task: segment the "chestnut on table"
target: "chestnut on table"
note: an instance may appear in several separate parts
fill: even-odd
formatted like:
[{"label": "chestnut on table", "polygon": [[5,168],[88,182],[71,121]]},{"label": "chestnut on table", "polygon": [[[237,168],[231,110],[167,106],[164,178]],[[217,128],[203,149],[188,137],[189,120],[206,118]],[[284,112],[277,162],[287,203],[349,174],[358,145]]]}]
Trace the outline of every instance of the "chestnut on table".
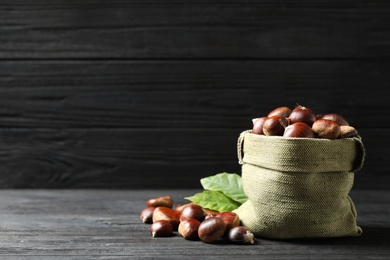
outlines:
[{"label": "chestnut on table", "polygon": [[276,240],[257,238],[253,245],[239,245],[231,243],[207,243],[183,239],[176,231],[171,237],[152,237],[148,228],[152,225],[143,223],[139,216],[148,198],[169,194],[179,204],[184,204],[189,201],[182,199],[190,194],[194,194],[200,190],[36,190],[9,190],[0,190],[0,259],[140,259],[156,259],[160,258],[181,259],[232,259],[236,258],[255,259],[377,259],[390,259],[390,190],[352,190],[350,195],[354,202],[358,213],[358,223],[363,229],[362,236],[324,239],[290,240]]}]

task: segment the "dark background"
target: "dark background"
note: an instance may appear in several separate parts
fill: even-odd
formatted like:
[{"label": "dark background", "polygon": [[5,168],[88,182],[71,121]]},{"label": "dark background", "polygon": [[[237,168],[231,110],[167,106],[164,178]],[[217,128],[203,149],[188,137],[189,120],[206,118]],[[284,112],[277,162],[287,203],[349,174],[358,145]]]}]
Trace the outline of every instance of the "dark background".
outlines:
[{"label": "dark background", "polygon": [[12,0],[0,2],[0,188],[200,188],[199,178],[222,172],[240,172],[236,154],[236,142],[240,132],[252,127],[251,118],[265,115],[276,106],[294,107],[296,103],[312,108],[317,113],[340,113],[361,133],[367,154],[364,167],[356,173],[355,184],[356,189],[387,189],[390,179],[387,165],[390,158],[389,122],[390,42],[390,5],[388,1],[280,1],[205,1],[145,0],[107,1]]}]

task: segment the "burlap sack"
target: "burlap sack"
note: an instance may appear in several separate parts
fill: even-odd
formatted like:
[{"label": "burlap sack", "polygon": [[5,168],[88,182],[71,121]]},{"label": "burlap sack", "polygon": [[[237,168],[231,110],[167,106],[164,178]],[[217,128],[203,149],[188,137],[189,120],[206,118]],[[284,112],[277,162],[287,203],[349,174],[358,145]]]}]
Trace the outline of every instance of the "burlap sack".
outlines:
[{"label": "burlap sack", "polygon": [[353,185],[354,173],[363,166],[365,151],[361,138],[349,138],[332,140],[315,138],[289,138],[274,136],[254,135],[249,130],[241,133],[238,142],[238,155],[239,161],[242,165],[242,178],[244,191],[249,199],[234,211],[239,215],[243,225],[248,227],[256,236],[261,237],[282,239],[289,238],[305,238],[328,237],[357,236],[361,234],[362,230],[356,223],[357,213],[353,202],[348,195]]}]

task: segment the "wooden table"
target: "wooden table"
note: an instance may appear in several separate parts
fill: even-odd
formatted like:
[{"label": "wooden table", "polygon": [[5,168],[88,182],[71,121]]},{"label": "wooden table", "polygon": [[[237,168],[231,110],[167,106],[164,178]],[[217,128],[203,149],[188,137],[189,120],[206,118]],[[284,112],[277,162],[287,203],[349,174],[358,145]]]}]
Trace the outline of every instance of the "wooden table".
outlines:
[{"label": "wooden table", "polygon": [[148,259],[156,258],[175,259],[279,259],[390,259],[390,191],[352,190],[351,197],[355,203],[358,213],[358,224],[363,228],[363,234],[359,237],[306,240],[279,240],[257,239],[256,244],[245,246],[220,243],[216,244],[207,244],[200,241],[188,241],[177,235],[167,238],[152,238],[149,231],[149,225],[140,221],[139,214],[148,198],[169,194],[174,198],[176,203],[185,203],[184,197],[195,194],[199,190],[0,190],[0,259]]}]

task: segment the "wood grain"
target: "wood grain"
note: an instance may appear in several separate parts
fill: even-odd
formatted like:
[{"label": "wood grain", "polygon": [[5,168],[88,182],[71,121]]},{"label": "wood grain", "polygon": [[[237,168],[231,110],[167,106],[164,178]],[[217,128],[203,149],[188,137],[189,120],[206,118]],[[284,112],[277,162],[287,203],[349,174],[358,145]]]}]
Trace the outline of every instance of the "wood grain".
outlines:
[{"label": "wood grain", "polygon": [[311,1],[264,0],[253,2],[222,1],[136,0],[87,0],[83,1],[39,0],[13,0],[0,2],[0,188],[162,188],[199,187],[199,178],[223,171],[239,172],[236,156],[235,143],[239,133],[252,127],[251,119],[264,115],[277,106],[301,104],[319,113],[337,112],[343,115],[361,134],[367,149],[366,165],[356,177],[355,187],[365,189],[386,189],[389,182],[387,161],[390,156],[388,136],[390,125],[389,119],[388,90],[390,62],[390,3],[380,0],[364,2],[354,0],[338,1],[319,0]]},{"label": "wood grain", "polygon": [[353,191],[350,195],[356,206],[358,219],[357,224],[362,227],[363,233],[359,237],[301,240],[274,240],[257,238],[254,245],[245,246],[222,243],[208,244],[198,241],[187,241],[176,233],[172,238],[152,238],[149,231],[149,225],[141,222],[138,215],[144,207],[147,199],[164,195],[171,195],[176,203],[189,202],[182,198],[194,194],[200,190],[140,190],[136,191],[84,190],[27,190],[0,190],[0,246],[1,259],[130,259],[203,259],[242,258],[253,259],[388,259],[390,252],[388,245],[390,241],[389,202],[389,191]]},{"label": "wood grain", "polygon": [[0,125],[7,127],[113,127],[214,128],[251,128],[251,119],[268,114],[273,108],[283,105],[293,107],[298,103],[310,107],[318,113],[340,112],[355,128],[390,128],[390,123],[387,119],[390,109],[386,92],[390,78],[390,61],[228,61],[0,61]]},{"label": "wood grain", "polygon": [[[200,178],[223,172],[236,172],[240,175],[241,171],[236,152],[236,142],[241,129],[129,129],[106,128],[76,129],[19,129],[1,129],[0,166],[0,187],[5,188],[128,188],[136,189],[147,188],[201,188]],[[390,143],[382,129],[364,129],[361,134],[366,145],[367,155],[363,169],[355,174],[354,189],[388,189],[389,178],[387,165]]]},{"label": "wood grain", "polygon": [[2,142],[0,162],[1,166],[0,171],[1,180],[0,185],[4,188],[18,187],[45,188],[95,187],[104,188],[151,188],[166,187],[175,188],[200,187],[200,178],[220,172],[227,171],[237,172],[239,168],[236,152],[236,141],[239,133],[237,130],[227,131],[200,129],[177,130],[173,129],[92,129],[4,129],[0,130]]},{"label": "wood grain", "polygon": [[234,1],[188,1],[184,4],[180,1],[173,0],[159,1],[101,1],[91,0],[79,2],[39,0],[32,1],[4,1],[0,6],[0,15],[2,19],[0,47],[0,59],[88,59],[92,58],[119,59],[203,59],[243,58],[248,59],[258,58],[275,59],[313,59],[378,58],[389,57],[390,31],[389,3],[385,1],[317,1],[258,1],[254,3],[245,3]]}]

